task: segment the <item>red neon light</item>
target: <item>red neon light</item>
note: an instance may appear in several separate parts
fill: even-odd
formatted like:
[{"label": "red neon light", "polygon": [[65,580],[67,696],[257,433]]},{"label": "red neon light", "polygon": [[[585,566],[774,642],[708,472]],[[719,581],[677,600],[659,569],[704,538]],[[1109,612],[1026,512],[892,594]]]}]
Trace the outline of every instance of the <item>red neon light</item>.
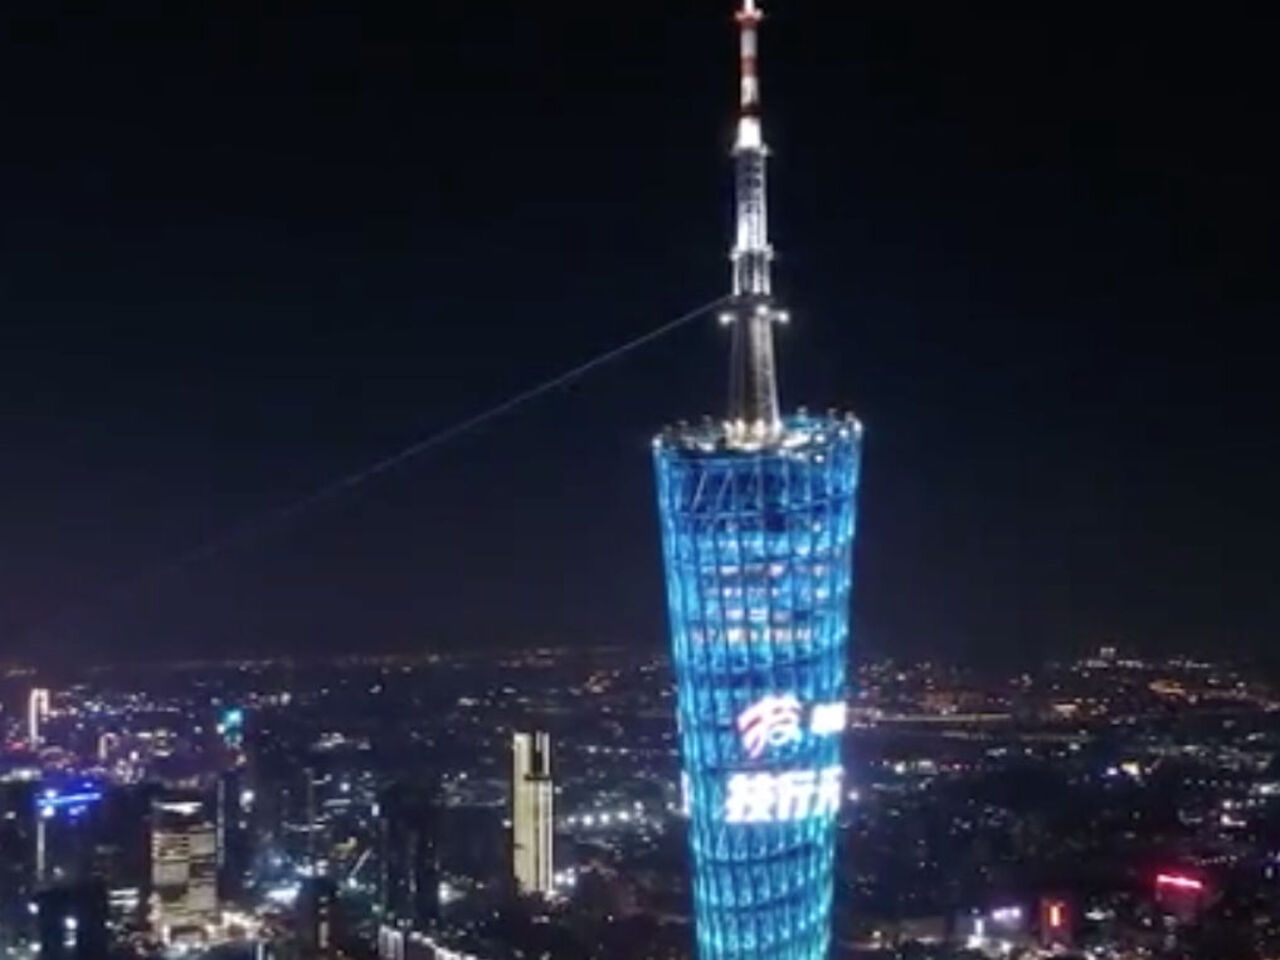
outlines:
[{"label": "red neon light", "polygon": [[1204,888],[1204,884],[1199,880],[1186,876],[1170,874],[1158,874],[1156,879],[1157,886],[1168,886],[1180,889],[1201,892]]},{"label": "red neon light", "polygon": [[1063,907],[1061,903],[1055,902],[1049,905],[1049,925],[1053,928],[1060,928],[1063,924]]}]

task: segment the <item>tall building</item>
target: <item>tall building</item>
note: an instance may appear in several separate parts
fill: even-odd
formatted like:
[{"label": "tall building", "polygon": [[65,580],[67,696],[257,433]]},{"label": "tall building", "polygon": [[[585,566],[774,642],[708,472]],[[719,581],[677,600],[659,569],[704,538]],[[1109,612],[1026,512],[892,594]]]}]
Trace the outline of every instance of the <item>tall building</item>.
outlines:
[{"label": "tall building", "polygon": [[118,733],[107,731],[100,734],[97,747],[97,757],[100,765],[105,766],[111,762],[113,757],[120,748],[121,738]]},{"label": "tall building", "polygon": [[110,917],[113,924],[135,925],[144,920],[143,895],[147,887],[150,868],[150,834],[148,813],[158,789],[151,783],[125,786],[113,785],[104,787],[102,800],[94,817],[96,832],[94,843],[93,876],[106,882]]},{"label": "tall building", "polygon": [[218,920],[216,825],[209,816],[201,799],[193,797],[162,797],[152,803],[151,866],[151,923],[166,943],[185,930],[200,929]]},{"label": "tall building", "polygon": [[248,812],[245,808],[243,768],[237,767],[219,773],[216,792],[217,852],[219,899],[236,901],[243,892],[245,878],[250,868],[252,849]]},{"label": "tall building", "polygon": [[29,922],[28,906],[37,885],[37,835],[36,782],[0,780],[0,948],[16,947]]},{"label": "tall building", "polygon": [[553,784],[551,772],[550,734],[545,732],[515,733],[513,740],[512,818],[513,826],[513,873],[520,894],[546,896],[553,890]]},{"label": "tall building", "polygon": [[1053,897],[1042,897],[1040,901],[1039,918],[1040,945],[1047,950],[1068,951],[1073,945],[1072,914],[1068,904],[1065,900]]},{"label": "tall building", "polygon": [[48,688],[34,688],[30,690],[28,701],[28,741],[31,749],[35,750],[43,746],[43,722],[48,715],[50,704],[50,696]]},{"label": "tall building", "polygon": [[438,822],[439,813],[436,787],[409,781],[399,781],[384,791],[379,801],[379,860],[381,865],[379,887],[383,918],[387,923],[400,927],[419,930],[429,929],[438,918],[439,907]]},{"label": "tall building", "polygon": [[41,960],[104,960],[109,950],[107,890],[103,881],[92,881],[74,885],[52,887],[37,894],[34,900],[37,929],[38,954]]},{"label": "tall building", "polygon": [[735,143],[736,235],[731,255],[733,289],[721,318],[732,337],[729,415],[722,421],[666,429],[654,441],[654,455],[672,649],[678,689],[678,720],[692,865],[697,945],[701,960],[824,960],[829,950],[836,822],[842,795],[841,739],[845,725],[851,562],[862,427],[852,416],[779,413],[771,328],[788,320],[772,293],[765,185],[766,150],[761,123],[757,41],[762,14],[755,0],[743,0],[737,15],[740,49],[740,106]]},{"label": "tall building", "polygon": [[340,908],[336,883],[331,877],[308,877],[301,885],[297,902],[298,924],[298,937],[303,956],[310,958],[336,957],[340,938]]},{"label": "tall building", "polygon": [[105,839],[100,807],[104,796],[100,787],[90,781],[65,784],[63,789],[45,787],[37,794],[36,875],[39,883],[53,882],[63,884],[105,875],[110,855],[106,850],[99,851],[99,841]]}]

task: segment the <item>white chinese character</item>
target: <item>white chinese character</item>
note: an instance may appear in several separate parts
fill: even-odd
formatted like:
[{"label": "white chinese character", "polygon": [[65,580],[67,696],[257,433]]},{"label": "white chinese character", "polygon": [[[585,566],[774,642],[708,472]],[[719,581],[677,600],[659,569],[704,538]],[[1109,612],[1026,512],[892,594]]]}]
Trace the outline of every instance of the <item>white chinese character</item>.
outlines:
[{"label": "white chinese character", "polygon": [[818,704],[813,707],[810,724],[811,733],[817,735],[828,735],[840,733],[844,730],[847,724],[847,705],[842,701]]},{"label": "white chinese character", "polygon": [[798,741],[801,736],[801,706],[795,695],[767,696],[740,713],[736,721],[743,748],[751,759],[760,757],[767,747],[776,747]]},{"label": "white chinese character", "polygon": [[831,766],[819,771],[817,790],[817,800],[812,811],[813,815],[836,815],[840,809],[843,769],[838,766]]},{"label": "white chinese character", "polygon": [[780,821],[790,821],[807,817],[814,803],[817,775],[814,770],[792,771],[780,774],[776,778],[775,785],[777,797],[776,818]]},{"label": "white chinese character", "polygon": [[774,777],[767,773],[737,773],[729,777],[728,784],[728,794],[725,805],[725,822],[732,823],[770,822],[774,819],[777,790]]}]

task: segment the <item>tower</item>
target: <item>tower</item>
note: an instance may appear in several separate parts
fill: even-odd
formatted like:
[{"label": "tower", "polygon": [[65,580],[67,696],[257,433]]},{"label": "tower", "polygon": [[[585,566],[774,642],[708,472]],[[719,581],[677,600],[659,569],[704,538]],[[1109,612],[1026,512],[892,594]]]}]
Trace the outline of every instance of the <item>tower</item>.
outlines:
[{"label": "tower", "polygon": [[521,894],[546,896],[553,891],[553,784],[551,774],[550,736],[547,732],[515,733],[513,740],[512,814],[513,826],[513,872],[518,890]]},{"label": "tower", "polygon": [[762,14],[755,0],[743,0],[738,13],[741,92],[735,145],[736,231],[732,254],[732,295],[721,319],[732,335],[729,408],[726,420],[665,429],[653,442],[685,792],[700,960],[824,960],[829,950],[836,823],[842,794],[841,740],[845,725],[851,562],[862,427],[852,416],[780,415],[772,343],[774,325],[788,320],[773,296],[765,187],[766,150],[761,122],[757,43]]}]

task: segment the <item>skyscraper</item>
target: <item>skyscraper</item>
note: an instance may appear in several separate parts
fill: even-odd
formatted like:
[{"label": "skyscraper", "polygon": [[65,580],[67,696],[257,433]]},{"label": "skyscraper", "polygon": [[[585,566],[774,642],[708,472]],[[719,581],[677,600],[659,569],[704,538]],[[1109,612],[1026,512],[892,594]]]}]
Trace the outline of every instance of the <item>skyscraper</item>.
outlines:
[{"label": "skyscraper", "polygon": [[236,767],[220,772],[217,783],[216,801],[218,888],[220,899],[234,901],[242,895],[245,876],[249,870],[252,851],[247,811],[244,806],[243,767]]},{"label": "skyscraper", "polygon": [[110,857],[100,810],[104,795],[101,788],[88,780],[65,785],[64,789],[44,787],[37,794],[36,855],[36,875],[39,883],[54,882],[63,883],[83,879],[95,874],[105,876],[108,871]]},{"label": "skyscraper", "polygon": [[518,893],[545,896],[553,890],[553,784],[551,772],[550,735],[545,732],[515,733],[513,740],[512,818],[513,822],[513,871]]},{"label": "skyscraper", "polygon": [[340,907],[336,884],[332,877],[308,877],[301,885],[297,902],[298,920],[298,935],[304,956],[311,958],[323,958],[335,956],[340,935]]},{"label": "skyscraper", "polygon": [[743,0],[737,18],[740,47],[740,105],[735,146],[736,236],[732,251],[732,294],[721,318],[732,336],[729,413],[726,420],[667,429],[654,440],[654,453],[687,810],[699,955],[704,960],[823,960],[829,949],[835,832],[842,791],[841,738],[845,726],[846,672],[855,494],[861,446],[861,425],[851,416],[780,415],[773,358],[772,327],[787,320],[772,294],[765,186],[766,149],[761,125],[757,46],[761,13],[755,0]]},{"label": "skyscraper", "polygon": [[380,874],[379,891],[384,921],[399,927],[421,931],[429,929],[438,918],[439,909],[438,790],[435,785],[403,780],[391,785],[381,796],[379,802],[379,850]]},{"label": "skyscraper", "polygon": [[50,696],[48,688],[34,688],[30,690],[28,701],[28,741],[31,749],[36,750],[43,746],[43,737],[42,724],[49,711],[50,703]]},{"label": "skyscraper", "polygon": [[168,797],[155,800],[152,805],[151,850],[152,925],[166,942],[185,929],[201,928],[218,920],[216,827],[200,798]]},{"label": "skyscraper", "polygon": [[0,780],[0,948],[14,947],[28,922],[28,905],[37,886],[37,816],[36,799],[37,783],[30,781]]}]

